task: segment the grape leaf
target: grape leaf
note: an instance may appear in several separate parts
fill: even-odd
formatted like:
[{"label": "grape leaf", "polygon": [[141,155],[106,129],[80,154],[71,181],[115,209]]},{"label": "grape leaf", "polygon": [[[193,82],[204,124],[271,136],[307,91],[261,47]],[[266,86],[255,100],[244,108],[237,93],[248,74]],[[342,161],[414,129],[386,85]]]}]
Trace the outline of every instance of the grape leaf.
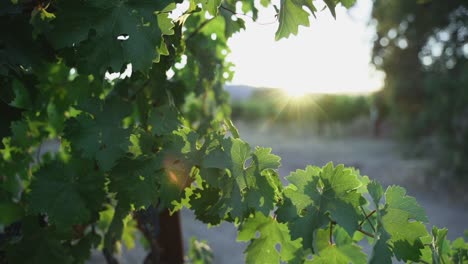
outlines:
[{"label": "grape leaf", "polygon": [[[229,138],[222,140],[223,151],[218,148],[209,152],[203,162],[201,174],[211,185],[220,189],[221,199],[228,206],[230,214],[235,218],[243,219],[250,210],[256,210],[267,214],[273,209],[275,200],[276,182],[271,180],[271,176],[266,176],[266,172],[276,170],[280,165],[278,156],[271,154],[271,149],[257,147],[253,153],[248,144],[239,139]],[[225,169],[229,170],[230,174],[223,174]],[[214,168],[222,171],[210,170]],[[215,173],[221,171],[221,175]]]},{"label": "grape leaf", "polygon": [[89,112],[93,116],[83,113],[76,117],[68,120],[65,125],[65,137],[70,141],[73,148],[81,151],[83,157],[96,159],[101,170],[106,171],[110,170],[118,159],[124,156],[127,151],[130,144],[130,130],[122,128],[122,119],[130,114],[130,108],[128,104],[115,98],[107,100],[103,103],[96,99],[91,100],[86,104],[81,105],[81,109]]},{"label": "grape leaf", "polygon": [[448,230],[446,228],[440,229],[434,226],[432,229],[432,233],[431,246],[430,246],[432,253],[432,263],[438,264],[443,263],[449,263],[450,261],[450,247],[449,242],[446,238]]},{"label": "grape leaf", "polygon": [[66,163],[55,161],[45,165],[36,173],[32,182],[29,198],[30,210],[34,213],[43,213],[47,214],[50,223],[55,224],[60,230],[70,231],[70,227],[75,224],[85,223],[100,210],[100,206],[105,198],[104,184],[105,178],[99,171],[94,170],[93,163],[85,160],[73,160]]},{"label": "grape leaf", "polygon": [[382,197],[383,197],[384,193],[382,186],[377,182],[375,181],[371,181],[367,186],[368,191],[370,195],[373,200],[374,204],[377,210],[379,208],[379,204]]},{"label": "grape leaf", "polygon": [[[0,225],[5,226],[7,226],[13,223],[21,218],[24,214],[23,209],[19,204],[11,202],[12,201],[0,201],[0,210],[2,213],[0,216]],[[3,198],[1,195],[0,197]],[[2,193],[1,191],[0,194]]]},{"label": "grape leaf", "polygon": [[[221,8],[220,13],[221,15],[224,20],[224,33],[226,40],[231,37],[234,33],[238,32],[245,28],[245,24],[244,20],[240,18],[236,18],[235,22],[232,18],[232,14],[231,12]],[[235,6],[233,5],[228,7],[232,10],[235,10]],[[245,7],[246,2],[243,2],[243,7]],[[254,16],[255,18],[255,14],[254,12]]]},{"label": "grape leaf", "polygon": [[111,170],[109,177],[110,179],[109,190],[116,193],[116,198],[121,206],[129,206],[133,204],[137,209],[142,206],[146,207],[152,204],[156,204],[159,197],[158,191],[159,181],[158,173],[163,167],[161,158],[157,157],[140,157],[136,159],[125,158],[118,161],[117,165]]},{"label": "grape leaf", "polygon": [[349,8],[353,6],[355,4],[356,0],[340,0],[340,2],[344,7]]},{"label": "grape leaf", "polygon": [[[47,35],[49,39],[57,49],[74,46],[77,51],[78,63],[78,68],[85,72],[102,74],[110,68],[115,72],[119,72],[125,64],[132,63],[134,71],[145,71],[150,68],[152,63],[159,60],[160,46],[163,45],[162,34],[172,34],[173,24],[166,14],[159,12],[163,11],[167,12],[176,7],[173,1],[131,1],[108,0],[106,1],[61,1],[57,3],[56,17],[52,22],[53,28]],[[125,39],[118,39],[121,35]]]},{"label": "grape leaf", "polygon": [[190,203],[191,207],[194,211],[196,218],[205,223],[208,223],[212,225],[217,225],[224,219],[226,215],[230,210],[226,204],[224,204],[224,199],[221,199],[221,193],[220,189],[206,186],[202,189],[196,189],[193,193],[190,198]]},{"label": "grape leaf", "polygon": [[362,252],[360,247],[355,244],[349,244],[341,246],[335,244],[329,245],[324,249],[319,252],[318,255],[314,255],[312,261],[307,262],[313,264],[337,264],[360,263],[366,263],[366,255]]},{"label": "grape leaf", "polygon": [[37,69],[41,67],[51,57],[43,50],[46,50],[46,46],[44,42],[36,41],[32,38],[31,26],[29,23],[29,17],[16,15],[12,16],[8,15],[0,15],[0,32],[3,32],[0,36],[0,74],[7,74],[9,70],[19,68],[18,66],[22,66],[23,70],[28,68]]},{"label": "grape leaf", "polygon": [[14,100],[9,105],[19,108],[27,109],[31,108],[31,99],[28,90],[21,82],[16,79],[12,81],[12,88],[14,92],[15,96]]},{"label": "grape leaf", "polygon": [[63,245],[61,243],[60,239],[53,234],[49,228],[43,228],[39,226],[39,222],[37,216],[30,216],[23,219],[22,224],[22,234],[21,239],[19,242],[8,244],[6,248],[7,263],[45,263],[58,264],[75,263],[69,249]]},{"label": "grape leaf", "polygon": [[420,250],[424,247],[419,238],[426,236],[427,232],[425,226],[421,221],[427,222],[427,217],[422,209],[413,197],[406,196],[406,192],[402,187],[396,186],[391,186],[386,189],[385,196],[386,205],[382,213],[382,224],[385,229],[391,236],[391,243],[393,247],[394,253],[398,260],[410,261],[418,261],[421,255]]},{"label": "grape leaf", "polygon": [[[113,213],[112,220],[111,220],[108,228],[104,237],[104,252],[112,252],[115,244],[119,240],[121,240],[124,231],[125,225],[125,220],[129,214],[130,208],[129,204],[122,204],[118,202]],[[100,216],[108,217],[108,211],[107,213]]]},{"label": "grape leaf", "polygon": [[171,134],[175,130],[180,126],[180,122],[176,110],[168,105],[164,105],[153,109],[149,112],[148,120],[148,124],[151,125],[151,130],[153,134],[158,136]]},{"label": "grape leaf", "polygon": [[366,263],[366,255],[362,252],[362,248],[355,244],[354,244],[353,240],[345,230],[338,226],[334,226],[332,235],[333,239],[333,244],[330,243],[330,226],[326,227],[328,228],[316,230],[314,244],[314,250],[315,254],[313,256],[312,261],[306,263]]},{"label": "grape leaf", "polygon": [[[238,241],[250,241],[250,243],[245,250],[246,256],[246,263],[280,263],[280,261],[286,262],[294,259],[297,255],[302,253],[301,248],[301,243],[300,239],[292,240],[288,229],[287,225],[283,223],[279,223],[272,218],[257,212],[253,217],[249,218],[241,225],[238,237]],[[259,236],[255,236],[258,230]]]},{"label": "grape leaf", "polygon": [[369,264],[392,264],[393,249],[390,244],[390,236],[383,226],[382,223],[381,213],[380,202],[384,194],[382,186],[376,181],[371,181],[367,186],[368,191],[373,201],[376,212],[377,218],[377,229],[374,233],[374,239],[372,252],[369,259]]},{"label": "grape leaf", "polygon": [[85,263],[91,256],[91,250],[97,248],[99,245],[101,241],[101,236],[95,233],[91,232],[87,234],[82,238],[75,244],[70,248],[71,254],[74,257],[75,263]]},{"label": "grape leaf", "polygon": [[218,14],[218,9],[220,6],[222,2],[222,0],[197,0],[197,2],[202,4],[203,9],[204,9],[208,11],[210,15],[215,16]]},{"label": "grape leaf", "polygon": [[336,7],[337,1],[333,0],[324,0],[324,1],[331,13],[334,18],[336,18],[336,13],[335,9]]},{"label": "grape leaf", "polygon": [[391,264],[392,262],[392,258],[393,254],[392,252],[392,248],[389,244],[390,239],[390,235],[379,225],[377,232],[373,235],[375,236],[374,240],[373,249],[371,255],[370,254],[369,264]]},{"label": "grape leaf", "polygon": [[195,237],[191,237],[190,242],[190,244],[188,252],[188,258],[190,263],[197,264],[210,264],[214,263],[213,260],[214,257],[213,252],[209,245],[204,241],[198,241]]},{"label": "grape leaf", "polygon": [[276,32],[275,38],[278,40],[282,38],[289,38],[290,34],[297,35],[298,31],[298,27],[301,25],[305,26],[309,26],[309,14],[304,10],[302,8],[303,5],[307,6],[310,8],[314,7],[311,0],[281,0],[281,6],[279,14],[279,26]]},{"label": "grape leaf", "polygon": [[304,170],[298,170],[286,178],[291,184],[283,190],[287,201],[278,208],[278,219],[283,222],[288,222],[293,238],[304,237],[303,245],[306,249],[312,247],[312,240],[315,230],[329,223],[331,219],[341,226],[351,235],[358,229],[361,217],[358,208],[366,202],[357,191],[362,185],[351,169],[345,169],[343,165],[334,167],[332,163],[328,163],[325,167],[321,168],[309,166]]}]

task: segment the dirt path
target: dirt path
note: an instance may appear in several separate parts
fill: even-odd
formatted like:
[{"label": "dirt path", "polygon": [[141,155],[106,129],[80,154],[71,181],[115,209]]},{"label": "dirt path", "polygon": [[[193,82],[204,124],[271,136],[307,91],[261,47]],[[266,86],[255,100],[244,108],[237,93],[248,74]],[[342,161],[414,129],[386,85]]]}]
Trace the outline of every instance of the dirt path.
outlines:
[{"label": "dirt path", "polygon": [[[358,168],[362,175],[367,175],[379,181],[386,186],[393,184],[401,185],[407,189],[409,195],[414,196],[425,209],[430,219],[429,228],[435,225],[449,228],[448,238],[453,239],[463,234],[464,229],[468,229],[468,203],[466,198],[453,197],[450,192],[432,187],[426,176],[432,165],[431,160],[410,160],[402,158],[398,144],[388,139],[377,140],[369,137],[361,137],[321,138],[301,135],[295,131],[289,131],[280,127],[254,127],[236,123],[243,139],[250,143],[252,147],[259,146],[272,147],[274,153],[282,157],[282,166],[279,173],[283,177],[297,169],[302,169],[308,164],[322,166],[331,160],[336,164],[340,163]],[[235,229],[230,223],[208,229],[202,224],[194,220],[193,214],[185,209],[182,213],[184,240],[189,241],[191,236],[195,236],[199,239],[206,240],[213,250],[215,255],[215,263],[226,264],[235,264],[244,263],[243,252],[245,244],[235,242],[237,234]]]}]

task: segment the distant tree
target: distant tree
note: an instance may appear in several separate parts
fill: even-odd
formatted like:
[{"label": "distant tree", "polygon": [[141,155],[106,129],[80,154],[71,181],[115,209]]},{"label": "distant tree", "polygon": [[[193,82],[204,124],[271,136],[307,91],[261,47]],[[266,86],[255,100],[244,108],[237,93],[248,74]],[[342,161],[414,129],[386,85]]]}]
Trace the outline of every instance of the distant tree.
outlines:
[{"label": "distant tree", "polygon": [[[372,15],[376,23],[377,37],[374,43],[373,54],[373,63],[386,73],[384,93],[391,107],[391,113],[394,117],[402,136],[407,139],[416,140],[428,135],[436,135],[448,151],[443,156],[459,169],[468,159],[468,148],[466,123],[468,119],[468,98],[466,90],[468,86],[468,72],[467,68],[468,48],[468,1],[464,0],[445,1],[441,0],[416,1],[397,0],[393,1],[375,0]],[[462,169],[465,174],[468,170]]]}]

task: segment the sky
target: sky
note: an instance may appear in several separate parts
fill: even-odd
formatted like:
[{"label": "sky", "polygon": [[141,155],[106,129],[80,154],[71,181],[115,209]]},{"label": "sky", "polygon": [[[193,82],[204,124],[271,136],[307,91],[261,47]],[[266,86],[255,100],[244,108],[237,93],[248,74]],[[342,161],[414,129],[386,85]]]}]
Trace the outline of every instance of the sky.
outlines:
[{"label": "sky", "polygon": [[[279,41],[274,40],[275,34],[278,24],[275,20],[275,12],[273,7],[261,10],[257,23],[247,18],[246,25],[247,30],[235,34],[228,43],[231,50],[228,59],[236,65],[234,78],[231,84],[284,89],[292,94],[311,93],[367,93],[380,89],[383,81],[383,73],[377,71],[370,65],[372,42],[374,31],[368,24],[372,5],[372,0],[357,0],[356,6],[348,10],[340,6],[336,9],[337,15],[336,21],[327,9],[318,12],[316,19],[311,17],[310,27],[300,27],[299,34]],[[325,5],[319,1],[313,1],[320,7]]]}]

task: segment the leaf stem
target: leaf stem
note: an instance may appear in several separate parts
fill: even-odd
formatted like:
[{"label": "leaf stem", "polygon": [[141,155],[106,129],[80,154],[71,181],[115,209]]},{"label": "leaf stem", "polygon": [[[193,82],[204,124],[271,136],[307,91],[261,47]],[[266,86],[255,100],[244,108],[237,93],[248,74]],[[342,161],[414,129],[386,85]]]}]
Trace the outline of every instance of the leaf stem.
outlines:
[{"label": "leaf stem", "polygon": [[330,228],[329,237],[329,241],[330,245],[333,245],[333,241],[332,237],[333,231],[334,221],[330,221]]},{"label": "leaf stem", "polygon": [[361,223],[359,225],[360,229],[366,220],[367,222],[368,220],[368,224],[369,223],[371,227],[374,232],[376,231],[375,228],[369,218],[375,213],[376,213],[376,210],[371,211],[367,216],[362,206],[360,206],[361,210],[362,211],[364,215],[366,215],[365,219],[361,221]]},{"label": "leaf stem", "polygon": [[366,235],[372,238],[374,238],[376,237],[372,234],[368,232],[363,230],[364,229],[359,228],[361,229],[356,230],[364,234],[365,235]]}]

